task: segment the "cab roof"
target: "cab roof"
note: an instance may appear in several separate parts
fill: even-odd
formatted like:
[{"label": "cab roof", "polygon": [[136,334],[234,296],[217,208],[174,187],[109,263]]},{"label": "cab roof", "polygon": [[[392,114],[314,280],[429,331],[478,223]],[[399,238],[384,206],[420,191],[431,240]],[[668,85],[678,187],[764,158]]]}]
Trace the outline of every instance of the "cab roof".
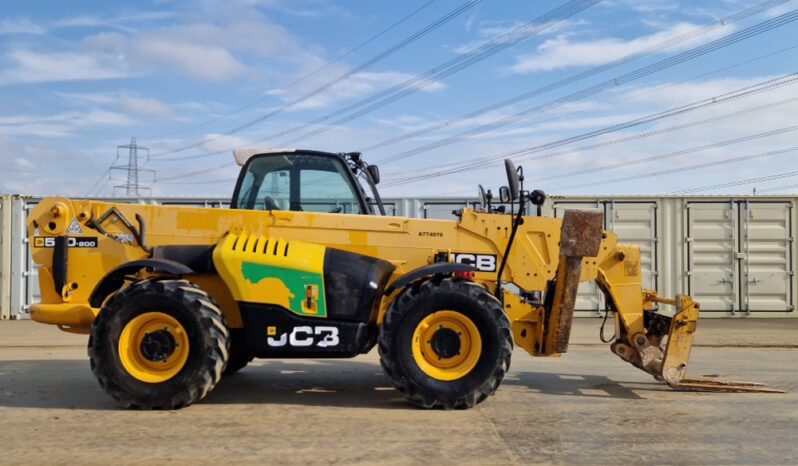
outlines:
[{"label": "cab roof", "polygon": [[244,166],[249,159],[256,155],[279,153],[291,153],[296,152],[296,149],[290,148],[264,148],[260,149],[254,148],[256,149],[234,149],[233,154],[237,164],[240,166]]},{"label": "cab roof", "polygon": [[233,152],[236,163],[240,166],[244,166],[248,160],[255,156],[269,154],[286,154],[291,153],[313,155],[335,156],[340,158],[344,156],[341,154],[321,151],[290,148],[254,148],[250,149],[235,149]]}]

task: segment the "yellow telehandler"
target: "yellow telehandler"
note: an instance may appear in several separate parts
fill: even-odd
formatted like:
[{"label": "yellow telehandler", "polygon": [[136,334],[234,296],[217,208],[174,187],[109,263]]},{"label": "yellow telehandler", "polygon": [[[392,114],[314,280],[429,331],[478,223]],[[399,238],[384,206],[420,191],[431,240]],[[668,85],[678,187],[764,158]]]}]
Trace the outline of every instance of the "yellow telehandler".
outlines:
[{"label": "yellow telehandler", "polygon": [[[28,216],[28,233],[34,262],[38,265],[42,299],[30,308],[32,319],[72,332],[90,334],[88,348],[92,370],[103,388],[123,406],[144,409],[176,409],[204,398],[224,374],[242,369],[254,358],[348,358],[378,347],[381,364],[397,389],[412,403],[427,408],[470,408],[495,393],[509,368],[514,344],[534,356],[555,356],[567,351],[578,283],[595,279],[615,316],[616,335],[610,349],[620,357],[678,390],[773,391],[758,384],[686,378],[686,369],[700,307],[687,296],[666,299],[642,288],[639,247],[618,243],[616,235],[602,229],[602,214],[594,211],[567,211],[562,219],[526,215],[527,206],[543,204],[543,192],[523,190],[523,170],[506,161],[508,185],[500,189],[501,205],[494,205],[481,189],[481,205],[456,211],[457,220],[431,220],[386,216],[378,193],[379,169],[364,162],[358,153],[337,154],[304,150],[237,150],[234,157],[242,167],[232,199],[232,209],[158,206],[46,197]],[[657,304],[673,305],[675,313],[659,312]]]}]

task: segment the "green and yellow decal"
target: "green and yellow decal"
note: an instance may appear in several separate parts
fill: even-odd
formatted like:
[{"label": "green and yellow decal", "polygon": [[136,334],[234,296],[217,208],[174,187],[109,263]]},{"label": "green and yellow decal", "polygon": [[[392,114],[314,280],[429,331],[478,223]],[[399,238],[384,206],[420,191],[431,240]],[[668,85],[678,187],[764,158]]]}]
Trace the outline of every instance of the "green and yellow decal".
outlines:
[{"label": "green and yellow decal", "polygon": [[214,250],[213,259],[215,267],[237,301],[244,302],[279,305],[300,316],[326,317],[327,313],[325,300],[323,266],[326,247],[317,244],[286,240],[278,238],[253,235],[247,233],[237,234],[230,233],[223,238]]}]

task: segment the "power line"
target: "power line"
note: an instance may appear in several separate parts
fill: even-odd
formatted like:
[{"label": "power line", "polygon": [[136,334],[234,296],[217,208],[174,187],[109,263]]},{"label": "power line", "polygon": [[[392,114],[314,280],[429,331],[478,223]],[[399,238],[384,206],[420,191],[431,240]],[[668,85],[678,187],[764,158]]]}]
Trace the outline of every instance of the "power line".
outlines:
[{"label": "power line", "polygon": [[785,3],[791,0],[770,0],[728,16],[719,20],[691,30],[687,32],[642,49],[607,63],[567,77],[501,101],[489,105],[454,118],[418,129],[360,149],[359,152],[366,152],[379,148],[391,145],[442,129],[447,128],[459,122],[477,117],[568,85],[577,82],[668,48],[694,39],[700,36],[735,23],[766,10]]},{"label": "power line", "polygon": [[158,180],[158,182],[171,182],[175,180],[192,177],[198,175],[210,173],[230,166],[230,163],[225,163],[223,164],[194,171],[185,173],[184,173],[169,177],[163,177]]},{"label": "power line", "polygon": [[[678,130],[695,127],[700,125],[746,114],[765,109],[769,109],[789,103],[798,102],[798,97],[793,97],[768,104],[754,107],[684,124],[627,137],[564,151],[556,154],[571,153],[603,147],[633,140],[640,139],[654,135],[659,135]],[[534,179],[533,181],[542,181],[584,175],[609,170],[616,168],[623,168],[629,164],[633,164],[637,161],[632,161],[628,162],[622,162],[569,172],[550,175]]]},{"label": "power line", "polygon": [[721,38],[608,80],[587,88],[549,102],[476,127],[445,138],[410,149],[381,159],[382,163],[400,160],[438,148],[515,123],[536,114],[551,110],[566,104],[571,103],[638,79],[729,46],[741,41],[798,20],[798,10],[793,10],[782,15],[764,21]]},{"label": "power line", "polygon": [[[416,15],[431,5],[438,0],[428,0],[420,6],[376,34],[375,34],[344,53],[329,61],[289,83],[281,87],[279,91],[285,91],[308,79],[309,78],[318,74],[347,57],[366,46]],[[182,129],[152,137],[158,139],[184,133],[196,129],[212,124],[238,114],[255,106],[271,98],[271,95],[267,95],[218,117],[207,120]]]},{"label": "power line", "polygon": [[783,179],[798,176],[798,171],[793,171],[789,172],[784,172],[776,174],[750,178],[741,179],[729,182],[712,185],[703,185],[698,187],[681,190],[668,193],[666,194],[684,194],[738,186],[766,181],[770,181],[778,179]]},{"label": "power line", "polygon": [[759,193],[764,192],[774,192],[791,189],[795,189],[798,188],[798,184],[793,184],[789,185],[787,185],[765,188],[761,188],[757,189],[758,194]]},{"label": "power line", "polygon": [[[738,111],[715,116],[709,118],[667,128],[663,128],[649,132],[620,138],[577,148],[567,149],[550,155],[555,156],[567,153],[571,153],[603,147],[666,133],[742,115],[749,113],[771,108],[798,100],[798,97],[784,99],[759,106],[751,107]],[[650,88],[640,92],[632,93],[620,98],[601,104],[606,107],[656,92],[715,74],[798,48],[796,44],[785,48],[726,66],[679,81],[672,82]],[[545,123],[584,114],[593,110],[589,108],[576,111],[542,120],[538,123]],[[432,170],[450,167],[452,164],[443,164],[428,166],[422,169],[410,170],[409,173],[427,173]]]},{"label": "power line", "polygon": [[[574,153],[596,148],[603,147],[640,139],[654,135],[659,135],[682,129],[694,127],[704,124],[742,115],[798,101],[798,96],[771,103],[688,123],[604,142],[563,151],[557,154]],[[683,155],[707,149],[745,141],[733,140],[729,140],[713,144],[710,147],[704,146],[673,152],[667,154],[611,164],[591,168],[530,179],[529,182],[537,182],[572,177],[600,172],[661,159]],[[570,189],[633,180],[644,177],[655,176],[671,171],[662,172],[648,172],[644,174],[567,186],[557,186],[557,189]],[[773,155],[773,152],[740,158],[739,160],[745,160],[762,156]],[[772,131],[762,136],[771,135]],[[732,161],[739,161],[736,159],[728,159]],[[786,131],[780,130],[779,134]]]},{"label": "power line", "polygon": [[277,137],[297,132],[328,120],[339,115],[356,109],[372,101],[376,101],[366,107],[339,118],[326,125],[304,134],[277,144],[279,145],[292,144],[320,134],[334,127],[351,121],[392,103],[425,87],[434,82],[448,77],[533,36],[542,31],[592,6],[602,0],[589,0],[587,1],[573,1],[501,36],[490,41],[478,48],[473,54],[467,53],[431,70],[424,74],[413,78],[399,85],[375,95],[363,101],[304,124],[276,134],[270,137]]},{"label": "power line", "polygon": [[[110,166],[105,170],[104,170],[100,176],[90,188],[86,191],[86,195],[92,195],[96,191],[103,188],[108,181],[106,181],[100,189],[98,187],[103,179],[105,179],[105,175],[108,174],[110,179]],[[116,162],[114,161],[111,166]]]},{"label": "power line", "polygon": [[[397,43],[352,69],[338,76],[309,92],[281,106],[276,109],[236,127],[223,133],[224,136],[234,134],[279,114],[325,91],[334,85],[361,71],[362,71],[404,48],[429,33],[440,27],[478,4],[482,0],[469,0],[463,4]],[[221,135],[209,139],[200,141],[175,149],[162,152],[153,156],[162,156],[176,153],[199,146],[210,141],[217,140]]]},{"label": "power line", "polygon": [[[489,41],[455,58],[411,78],[399,84],[323,116],[302,124],[270,135],[255,142],[260,142],[273,139],[297,132],[374,102],[376,103],[332,123],[336,124],[351,120],[413,93],[435,81],[452,75],[528,38],[549,27],[592,6],[602,0],[572,0],[564,5]],[[172,158],[163,160],[182,160],[226,153],[235,148],[231,147],[225,150]],[[301,136],[303,140],[324,131],[323,128]],[[166,155],[178,151],[171,151],[158,155]],[[254,120],[246,124],[250,125],[259,122]]]},{"label": "power line", "polygon": [[[650,177],[677,173],[744,161],[792,152],[798,150],[798,146],[787,149],[760,153],[717,161],[665,170],[644,173],[565,186],[558,186],[557,190],[571,189],[629,181]],[[784,134],[798,130],[798,125],[780,129],[695,147],[664,154],[631,160],[624,163],[601,167],[595,171],[607,170],[668,159],[680,156],[752,141]]]},{"label": "power line", "polygon": [[[725,93],[673,108],[574,136],[530,147],[493,155],[464,163],[458,166],[430,173],[414,175],[390,181],[384,186],[395,186],[461,172],[484,167],[488,163],[510,157],[535,153],[561,146],[653,122],[735,100],[798,82],[798,73],[793,73],[768,80]],[[532,160],[555,157],[570,151],[558,152],[560,153],[538,155],[524,158],[526,160]]]}]

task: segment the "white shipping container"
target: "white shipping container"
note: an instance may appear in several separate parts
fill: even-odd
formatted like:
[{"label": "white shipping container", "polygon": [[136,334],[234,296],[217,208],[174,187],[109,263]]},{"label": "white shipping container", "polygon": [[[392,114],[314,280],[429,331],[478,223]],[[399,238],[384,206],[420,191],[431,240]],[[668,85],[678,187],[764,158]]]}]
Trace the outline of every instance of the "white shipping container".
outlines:
[{"label": "white shipping container", "polygon": [[12,244],[10,240],[10,219],[7,218],[10,212],[10,196],[2,196],[0,199],[0,320],[6,320],[11,318],[11,306],[10,302],[11,288],[10,277],[12,272],[10,258]]}]

